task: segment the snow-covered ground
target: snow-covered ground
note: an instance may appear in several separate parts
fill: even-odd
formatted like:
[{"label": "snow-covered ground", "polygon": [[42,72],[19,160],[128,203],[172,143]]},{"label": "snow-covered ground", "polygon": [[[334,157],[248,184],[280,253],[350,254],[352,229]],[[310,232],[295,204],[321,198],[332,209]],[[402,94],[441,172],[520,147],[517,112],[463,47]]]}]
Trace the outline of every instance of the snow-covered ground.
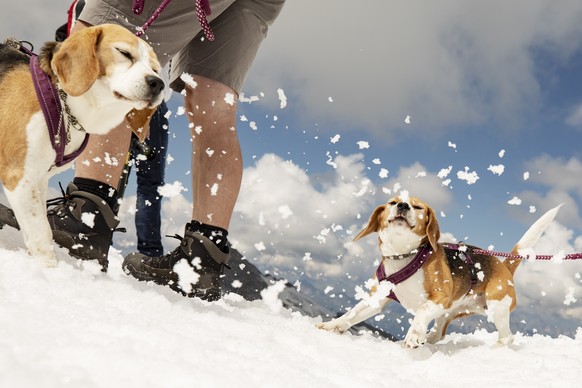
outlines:
[{"label": "snow-covered ground", "polygon": [[495,348],[496,334],[482,331],[467,335],[451,334],[441,343],[414,350],[404,349],[401,344],[375,338],[368,334],[361,336],[332,334],[314,328],[315,320],[282,308],[276,298],[277,286],[270,287],[264,301],[247,302],[234,294],[214,303],[184,298],[163,287],[136,282],[121,271],[122,256],[116,252],[110,254],[110,271],[105,275],[92,263],[81,263],[69,257],[64,250],[58,249],[59,263],[57,268],[47,269],[37,260],[26,255],[18,232],[5,227],[0,244],[0,387],[306,387],[372,387],[376,386],[487,387],[497,386],[528,387],[570,387],[579,385],[582,368],[582,329],[578,329],[576,338],[516,335],[515,344],[508,348]]}]

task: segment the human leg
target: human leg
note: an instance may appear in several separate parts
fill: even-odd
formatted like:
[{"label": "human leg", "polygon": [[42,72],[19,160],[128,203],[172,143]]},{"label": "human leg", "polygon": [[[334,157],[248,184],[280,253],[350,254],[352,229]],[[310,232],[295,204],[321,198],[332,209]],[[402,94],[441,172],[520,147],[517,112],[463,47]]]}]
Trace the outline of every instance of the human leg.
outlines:
[{"label": "human leg", "polygon": [[158,187],[164,185],[165,168],[168,140],[168,120],[165,116],[167,112],[166,104],[162,103],[153,116],[150,123],[150,135],[145,143],[150,149],[151,155],[143,159],[132,153],[135,164],[137,180],[137,193],[135,222],[138,242],[138,251],[148,256],[160,256],[164,253],[161,238],[161,206],[162,198],[158,191]]},{"label": "human leg", "polygon": [[[184,237],[179,247],[167,255],[156,258],[148,258],[138,254],[128,255],[123,263],[125,271],[140,280],[152,280],[162,284],[167,284],[189,295],[202,296],[195,291],[203,292],[202,297],[212,300],[220,295],[219,277],[228,259],[227,231],[240,188],[242,173],[242,158],[236,130],[236,98],[269,24],[278,16],[283,0],[239,0],[210,23],[216,37],[215,41],[210,42],[196,38],[172,60],[173,88],[178,91],[185,89],[187,117],[191,124],[193,173],[192,177],[193,199],[192,221],[186,225]],[[201,278],[189,278],[189,272],[185,273],[181,263],[185,263],[197,273],[202,274]]]}]

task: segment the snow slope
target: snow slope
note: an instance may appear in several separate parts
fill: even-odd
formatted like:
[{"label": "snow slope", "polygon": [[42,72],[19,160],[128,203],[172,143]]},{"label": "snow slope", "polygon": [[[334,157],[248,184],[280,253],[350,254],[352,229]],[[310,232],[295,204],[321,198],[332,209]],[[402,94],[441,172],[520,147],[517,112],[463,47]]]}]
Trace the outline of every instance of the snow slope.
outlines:
[{"label": "snow slope", "polygon": [[469,335],[451,334],[442,343],[414,350],[403,349],[400,344],[376,338],[370,335],[338,335],[318,330],[313,326],[317,319],[305,317],[282,308],[276,296],[282,287],[277,284],[267,289],[264,300],[249,302],[233,294],[218,302],[210,303],[184,298],[163,287],[136,282],[121,271],[121,255],[115,251],[110,256],[110,271],[104,275],[94,264],[77,262],[60,249],[58,268],[44,269],[39,261],[26,255],[18,232],[4,228],[0,244],[0,387],[285,387],[344,387],[403,386],[463,387],[468,386],[566,387],[579,385],[582,368],[582,329],[578,330],[575,338],[516,335],[515,344],[509,348],[493,348],[497,334],[480,331]]}]

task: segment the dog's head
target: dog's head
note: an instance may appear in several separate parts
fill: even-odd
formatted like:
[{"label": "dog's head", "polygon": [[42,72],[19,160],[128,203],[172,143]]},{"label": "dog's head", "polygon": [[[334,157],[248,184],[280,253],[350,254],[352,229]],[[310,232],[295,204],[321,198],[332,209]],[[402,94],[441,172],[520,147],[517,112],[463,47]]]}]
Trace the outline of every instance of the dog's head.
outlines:
[{"label": "dog's head", "polygon": [[378,206],[373,213],[366,227],[356,236],[354,240],[360,239],[376,231],[379,235],[380,248],[384,255],[405,254],[425,243],[429,243],[435,252],[437,248],[437,244],[440,237],[440,230],[435,213],[429,205],[417,198],[403,195],[392,198],[385,204]]},{"label": "dog's head", "polygon": [[163,99],[164,82],[160,77],[160,65],[154,52],[148,44],[123,27],[111,24],[105,24],[83,29],[74,33],[70,37],[57,47],[50,64],[64,91],[71,96],[80,96],[92,89],[97,90],[102,98],[112,98],[120,103],[128,106],[128,111],[132,109],[128,122],[139,137],[145,137],[147,131],[137,129],[145,128],[150,116]]}]

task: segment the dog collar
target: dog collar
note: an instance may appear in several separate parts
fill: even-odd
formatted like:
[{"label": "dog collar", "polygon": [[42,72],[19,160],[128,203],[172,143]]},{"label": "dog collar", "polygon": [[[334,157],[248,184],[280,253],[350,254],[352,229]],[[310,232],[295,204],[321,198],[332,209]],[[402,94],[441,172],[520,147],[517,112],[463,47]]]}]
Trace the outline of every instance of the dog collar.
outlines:
[{"label": "dog collar", "polygon": [[[69,141],[70,134],[68,130],[68,126],[65,126],[62,108],[58,92],[55,89],[49,77],[40,67],[38,63],[38,57],[33,54],[30,57],[30,68],[35,90],[43,112],[48,129],[52,146],[56,153],[55,162],[55,167],[60,167],[69,163],[77,157],[83,151],[87,144],[89,137],[87,133],[80,148],[68,155],[65,155],[65,148]],[[70,121],[72,116],[67,112]]]}]

